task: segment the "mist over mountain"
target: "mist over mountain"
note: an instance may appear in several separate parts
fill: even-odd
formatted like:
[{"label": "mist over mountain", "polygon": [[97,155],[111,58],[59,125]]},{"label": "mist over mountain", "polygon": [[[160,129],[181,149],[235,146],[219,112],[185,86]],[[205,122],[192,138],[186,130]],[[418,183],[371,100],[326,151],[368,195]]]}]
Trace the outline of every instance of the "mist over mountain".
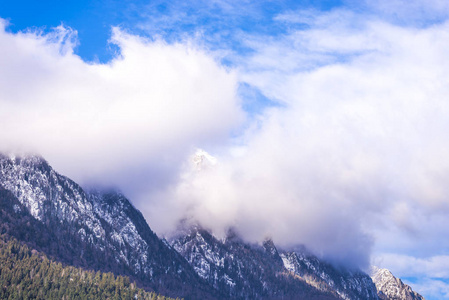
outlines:
[{"label": "mist over mountain", "polygon": [[[304,244],[316,254],[337,264],[351,267],[368,269],[372,243],[372,238],[361,229],[360,214],[356,214],[362,207],[350,206],[352,202],[341,199],[326,200],[327,192],[313,185],[307,191],[315,195],[301,195],[304,187],[302,181],[295,182],[295,176],[288,171],[288,166],[282,169],[283,174],[274,172],[280,171],[270,160],[262,164],[250,157],[235,158],[224,162],[199,149],[188,160],[176,186],[160,196],[150,210],[143,211],[155,221],[155,230],[163,234],[170,235],[172,230],[176,230],[180,220],[200,225],[212,231],[215,235],[224,237],[229,228],[234,228],[247,242],[256,243],[271,237],[275,243],[287,248]],[[331,206],[326,206],[326,202],[335,200]]]},{"label": "mist over mountain", "polygon": [[[242,238],[237,230],[229,229],[221,238],[187,220],[179,224],[176,231],[172,231],[169,240],[159,238],[150,228],[143,216],[124,195],[115,191],[98,189],[87,192],[72,180],[59,174],[41,157],[36,155],[20,156],[0,154],[0,224],[1,244],[18,241],[40,251],[55,261],[89,270],[108,272],[126,276],[137,282],[138,286],[157,293],[190,299],[377,299],[405,299],[410,294],[420,296],[389,273],[386,279],[380,275],[375,275],[376,285],[368,275],[354,265],[336,266],[310,253],[304,246],[292,248],[280,248],[270,239],[253,243]],[[215,160],[203,151],[198,151],[193,161],[196,171],[202,171],[215,164]],[[396,281],[405,292],[397,298],[398,293],[394,292]]]}]

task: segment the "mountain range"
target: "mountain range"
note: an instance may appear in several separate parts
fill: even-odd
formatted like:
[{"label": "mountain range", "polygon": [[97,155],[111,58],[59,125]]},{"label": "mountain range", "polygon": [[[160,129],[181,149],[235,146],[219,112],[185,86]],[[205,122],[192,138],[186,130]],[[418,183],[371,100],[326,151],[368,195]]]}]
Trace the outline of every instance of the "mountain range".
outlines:
[{"label": "mountain range", "polygon": [[3,238],[14,238],[31,248],[43,253],[53,260],[67,265],[95,271],[109,272],[128,277],[140,287],[164,295],[189,299],[367,299],[424,299],[386,269],[375,269],[371,276],[362,271],[335,266],[315,256],[302,246],[292,249],[280,249],[269,239],[256,244],[246,242],[238,234],[237,230],[230,228],[225,238],[218,239],[209,231],[198,225],[190,226],[181,223],[179,229],[166,239],[161,239],[153,232],[143,216],[122,193],[112,190],[86,190],[70,179],[56,172],[43,157],[35,155],[16,156],[0,154],[0,233]]}]

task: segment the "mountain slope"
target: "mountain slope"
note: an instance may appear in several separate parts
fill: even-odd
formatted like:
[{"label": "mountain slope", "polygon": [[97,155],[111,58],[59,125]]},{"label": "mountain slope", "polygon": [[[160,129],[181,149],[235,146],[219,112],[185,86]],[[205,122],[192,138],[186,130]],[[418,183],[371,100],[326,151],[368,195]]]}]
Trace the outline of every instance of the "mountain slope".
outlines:
[{"label": "mountain slope", "polygon": [[[48,220],[44,223],[32,216],[28,210],[17,198],[14,194],[0,185],[0,234],[13,237],[21,241],[25,242],[33,248],[39,249],[51,257],[68,264],[96,269],[108,270],[108,261],[113,258],[103,254],[92,245],[83,241],[83,237],[79,236],[69,224],[53,220]],[[115,266],[115,270],[120,269],[119,266]]]},{"label": "mountain slope", "polygon": [[[12,157],[0,155],[0,189],[9,205],[5,212],[12,219],[19,216],[29,220],[25,222],[3,224],[16,237],[24,241],[33,243],[42,250],[58,260],[73,265],[128,275],[139,280],[141,285],[164,294],[189,298],[216,298],[216,292],[204,283],[181,256],[162,241],[153,233],[142,216],[123,195],[113,192],[88,194],[79,185],[54,171],[44,159],[38,156]],[[20,232],[34,232],[46,239],[48,243],[43,243],[31,234],[21,237]]]},{"label": "mountain slope", "polygon": [[388,299],[389,300],[423,300],[424,298],[419,294],[413,291],[410,286],[406,285],[399,279],[394,276],[389,270],[373,267],[371,276],[378,290],[379,296],[382,300]]}]

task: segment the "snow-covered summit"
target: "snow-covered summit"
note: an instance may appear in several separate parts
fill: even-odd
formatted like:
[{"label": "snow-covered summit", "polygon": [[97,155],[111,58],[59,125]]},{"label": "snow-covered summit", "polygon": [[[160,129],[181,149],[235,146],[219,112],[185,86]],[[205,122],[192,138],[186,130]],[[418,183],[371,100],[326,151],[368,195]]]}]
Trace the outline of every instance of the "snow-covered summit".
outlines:
[{"label": "snow-covered summit", "polygon": [[192,157],[192,161],[194,165],[195,170],[199,171],[205,168],[213,166],[217,164],[217,159],[205,151],[201,149],[197,149],[195,153]]}]

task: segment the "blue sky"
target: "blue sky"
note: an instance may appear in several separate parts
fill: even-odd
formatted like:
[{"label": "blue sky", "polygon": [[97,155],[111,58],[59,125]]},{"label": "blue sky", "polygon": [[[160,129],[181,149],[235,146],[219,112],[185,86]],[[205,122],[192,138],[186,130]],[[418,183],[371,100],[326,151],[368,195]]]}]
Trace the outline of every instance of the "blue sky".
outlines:
[{"label": "blue sky", "polygon": [[96,60],[103,62],[110,60],[116,53],[108,44],[111,34],[111,26],[119,26],[131,32],[151,37],[155,35],[161,35],[168,40],[177,40],[186,34],[192,35],[199,30],[204,30],[204,34],[209,36],[220,35],[219,40],[213,41],[212,47],[235,47],[238,51],[239,41],[235,35],[237,31],[270,35],[283,34],[289,30],[288,26],[274,22],[272,18],[284,11],[308,8],[323,10],[328,10],[341,5],[341,1],[269,1],[253,3],[249,2],[242,7],[211,1],[195,1],[191,2],[177,1],[121,1],[105,0],[91,1],[84,0],[80,1],[44,1],[40,2],[28,1],[3,1],[0,5],[1,17],[10,21],[8,29],[14,32],[36,27],[44,30],[48,30],[61,24],[74,28],[78,31],[79,44],[75,52],[87,61]]},{"label": "blue sky", "polygon": [[[190,218],[213,230],[218,235],[230,226],[236,227],[247,240],[257,242],[269,235],[285,248],[300,243],[334,263],[366,268],[371,264],[389,268],[395,275],[405,278],[428,299],[443,299],[449,296],[449,217],[449,154],[449,106],[448,99],[449,4],[441,0],[307,1],[112,1],[4,1],[0,2],[0,151],[39,152],[59,171],[84,184],[115,185],[126,193],[144,214],[152,228],[160,235],[168,234],[182,218]],[[198,170],[191,166],[191,157],[198,149],[203,149],[215,158]]]}]

